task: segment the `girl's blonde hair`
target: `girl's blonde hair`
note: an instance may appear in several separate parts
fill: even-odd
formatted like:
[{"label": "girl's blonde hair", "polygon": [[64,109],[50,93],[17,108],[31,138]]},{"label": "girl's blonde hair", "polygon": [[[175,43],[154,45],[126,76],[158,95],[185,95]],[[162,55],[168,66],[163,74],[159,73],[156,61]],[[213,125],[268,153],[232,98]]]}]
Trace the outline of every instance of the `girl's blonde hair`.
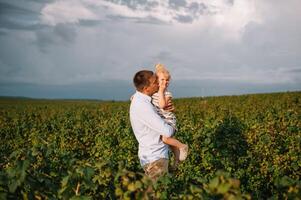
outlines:
[{"label": "girl's blonde hair", "polygon": [[163,64],[159,63],[155,65],[155,70],[156,74],[161,73],[162,73],[167,76],[170,77],[170,73],[169,72]]}]

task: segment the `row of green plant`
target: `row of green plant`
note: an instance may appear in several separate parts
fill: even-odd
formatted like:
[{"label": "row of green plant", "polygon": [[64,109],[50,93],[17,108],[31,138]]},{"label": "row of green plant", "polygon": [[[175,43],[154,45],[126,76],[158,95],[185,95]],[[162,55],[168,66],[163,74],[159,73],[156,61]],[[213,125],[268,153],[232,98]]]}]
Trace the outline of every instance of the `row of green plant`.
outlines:
[{"label": "row of green plant", "polygon": [[175,136],[190,146],[190,153],[188,159],[179,165],[178,169],[161,178],[154,184],[144,174],[137,155],[138,145],[131,128],[128,114],[130,102],[67,101],[0,99],[0,199],[7,199],[169,199],[301,199],[301,184],[300,180],[301,166],[301,92],[287,93],[265,94],[219,97],[176,99],[175,103],[178,126],[178,131]]}]

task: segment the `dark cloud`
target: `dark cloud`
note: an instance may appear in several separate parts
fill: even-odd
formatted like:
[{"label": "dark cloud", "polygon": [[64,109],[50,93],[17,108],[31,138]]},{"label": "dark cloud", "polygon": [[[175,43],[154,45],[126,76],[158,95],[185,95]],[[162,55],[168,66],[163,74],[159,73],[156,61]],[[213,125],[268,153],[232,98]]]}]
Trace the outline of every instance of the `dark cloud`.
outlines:
[{"label": "dark cloud", "polygon": [[137,9],[138,6],[145,5],[143,6],[148,5],[152,5],[150,4],[149,4],[147,0],[107,0],[105,1],[111,2],[117,4],[126,6],[134,10]]},{"label": "dark cloud", "polygon": [[234,5],[234,0],[227,0],[226,2],[230,5]]},{"label": "dark cloud", "polygon": [[181,7],[186,7],[186,0],[169,0],[169,3],[170,7],[175,8],[173,9],[177,9]]},{"label": "dark cloud", "polygon": [[76,30],[75,25],[71,24],[56,24],[58,25],[54,26],[54,34],[55,34],[64,41],[68,42],[70,43],[74,41],[76,36]]},{"label": "dark cloud", "polygon": [[174,19],[179,22],[182,23],[191,23],[195,20],[199,19],[200,16],[208,13],[208,7],[203,3],[193,2],[189,4],[184,0],[170,0],[169,3],[169,4],[172,9],[179,10],[177,9],[182,8],[185,10],[187,14],[185,15],[177,15]]},{"label": "dark cloud", "polygon": [[[169,0],[168,5],[169,6],[164,9],[170,9],[170,10],[175,12],[175,13],[180,10],[185,12],[187,14],[178,14],[178,16],[174,17],[174,20],[181,23],[191,23],[196,20],[201,16],[207,14],[213,14],[212,11],[211,13],[206,5],[207,4],[195,2],[187,3],[186,0]],[[111,2],[120,5],[126,6],[127,7],[133,10],[140,9],[138,10],[148,11],[152,11],[153,8],[160,6],[158,2],[156,1],[152,2],[146,1],[116,1],[112,0],[108,2]],[[128,17],[121,14],[117,14],[119,15],[107,15],[107,19],[108,18],[112,20],[131,20],[137,23],[156,24],[169,24],[173,22],[163,22],[159,19],[153,16],[154,17],[147,17],[143,18],[137,17]]]},{"label": "dark cloud", "polygon": [[106,17],[109,19],[118,21],[119,20],[128,20],[135,21],[141,19],[138,17],[129,17],[121,15],[107,15]]},{"label": "dark cloud", "polygon": [[54,45],[66,45],[70,44],[74,42],[77,35],[76,30],[76,25],[72,24],[57,24],[56,26],[48,27],[45,28],[41,30],[37,30],[35,33],[36,35],[36,42],[33,42],[40,48],[41,52],[46,53],[49,46]]},{"label": "dark cloud", "polygon": [[204,3],[201,3],[193,2],[187,7],[189,11],[189,12],[193,14],[194,16],[203,15],[208,8],[207,7]]},{"label": "dark cloud", "polygon": [[13,4],[6,3],[4,2],[0,2],[0,27],[3,28],[15,30],[28,30],[30,31],[40,29],[45,27],[46,26],[39,23],[38,22],[39,12],[33,10],[20,7]]},{"label": "dark cloud", "polygon": [[1,30],[0,31],[0,36],[4,36],[8,34],[7,31]]},{"label": "dark cloud", "polygon": [[41,3],[42,4],[54,2],[56,0],[27,0],[30,1],[37,3]]},{"label": "dark cloud", "polygon": [[166,22],[153,17],[147,17],[145,18],[140,18],[135,20],[135,23],[142,23],[147,24],[162,25],[169,25],[171,24]]},{"label": "dark cloud", "polygon": [[3,48],[0,48],[0,81],[5,80],[14,80],[19,79],[22,75],[34,74],[35,64],[39,62],[39,58],[33,54],[33,49],[30,49],[28,43],[29,43],[24,37],[22,38],[15,37],[16,34],[13,32],[9,32],[11,33],[0,38],[0,46]]},{"label": "dark cloud", "polygon": [[190,16],[186,15],[179,15],[174,18],[179,22],[184,23],[192,23],[194,19]]},{"label": "dark cloud", "polygon": [[81,19],[78,24],[81,26],[91,27],[101,25],[102,23],[102,21],[100,20],[95,20]]},{"label": "dark cloud", "polygon": [[296,68],[292,69],[288,69],[284,71],[288,73],[301,74],[301,68]]},{"label": "dark cloud", "polygon": [[138,7],[140,8],[141,6],[144,7],[145,10],[151,10],[151,9],[156,7],[159,6],[159,3],[155,1],[141,0],[106,0],[106,1],[114,3],[120,5],[126,6],[131,9],[134,10],[138,9]]},{"label": "dark cloud", "polygon": [[145,10],[149,11],[150,10],[153,8],[157,7],[159,4],[158,2],[150,2],[148,1],[145,6]]},{"label": "dark cloud", "polygon": [[32,31],[42,29],[48,26],[39,23],[35,24],[23,24],[22,22],[14,21],[10,19],[3,17],[4,18],[0,18],[0,27],[3,28],[15,30],[23,30]]},{"label": "dark cloud", "polygon": [[37,13],[31,10],[22,8],[18,6],[13,5],[8,3],[2,2],[0,2],[0,17],[2,17],[8,15],[25,15],[25,16],[29,14],[35,14]]},{"label": "dark cloud", "polygon": [[[5,61],[5,60],[0,59],[0,79],[3,76],[7,76],[5,77],[11,76],[16,72],[14,71],[18,71],[20,69],[15,70],[15,67],[9,66],[7,64]],[[2,54],[1,50],[0,52],[0,56]]]},{"label": "dark cloud", "polygon": [[146,17],[142,18],[138,17],[130,17],[119,15],[107,15],[107,18],[112,20],[119,21],[129,21],[127,20],[137,23],[153,24],[160,25],[167,25],[170,23],[165,22],[153,17]]},{"label": "dark cloud", "polygon": [[53,33],[53,29],[52,27],[48,27],[42,30],[39,30],[35,32],[36,36],[36,41],[33,43],[36,44],[38,46],[41,52],[46,53],[47,51],[48,46],[57,43],[57,41],[55,35]]},{"label": "dark cloud", "polygon": [[173,57],[171,53],[171,52],[166,51],[162,51],[154,58],[156,59],[160,61],[160,62],[168,60],[172,58]]}]

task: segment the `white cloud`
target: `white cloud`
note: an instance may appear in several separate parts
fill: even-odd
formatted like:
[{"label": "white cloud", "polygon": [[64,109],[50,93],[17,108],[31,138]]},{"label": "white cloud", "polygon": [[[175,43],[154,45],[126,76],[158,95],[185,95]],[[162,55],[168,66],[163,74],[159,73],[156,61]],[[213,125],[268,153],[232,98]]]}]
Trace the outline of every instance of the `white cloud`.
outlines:
[{"label": "white cloud", "polygon": [[[180,6],[176,8],[170,5],[168,0],[156,0],[148,1],[144,4],[137,4],[134,9],[125,4],[108,2],[109,1],[81,0],[66,1],[62,0],[52,3],[46,4],[42,11],[41,19],[43,23],[50,25],[55,25],[61,23],[76,23],[80,20],[84,19],[97,20],[101,20],[105,19],[109,16],[115,16],[123,18],[132,18],[135,20],[150,18],[154,19],[177,26],[180,26],[184,22],[178,19],[182,17],[191,20],[190,22],[202,29],[207,29],[213,27],[223,30],[226,37],[233,38],[239,38],[245,27],[248,23],[252,22],[261,23],[261,16],[256,11],[256,5],[255,0],[244,0],[236,1],[233,5],[228,3],[226,0],[186,0],[186,6]],[[189,8],[193,5],[197,5],[197,11],[193,13]]]},{"label": "white cloud", "polygon": [[221,11],[213,17],[215,21],[216,26],[221,27],[223,28],[225,33],[229,35],[229,37],[234,37],[239,38],[244,30],[245,26],[251,22],[255,23],[259,23],[258,24],[262,22],[260,14],[257,12],[256,5],[255,1],[241,0],[240,1],[236,1],[234,5],[232,6],[221,6]]},{"label": "white cloud", "polygon": [[[186,0],[186,6],[180,6],[175,8],[169,4],[169,0],[153,0],[147,1],[147,3],[135,5],[135,8],[130,7],[121,1],[119,3],[115,3],[107,1],[83,0],[76,0],[70,1],[60,0],[52,3],[46,4],[41,13],[41,21],[46,24],[55,26],[60,23],[76,23],[80,20],[106,20],[110,17],[114,16],[120,18],[133,19],[134,21],[146,19],[152,19],[164,22],[180,28],[178,29],[189,29],[199,31],[205,30],[222,32],[224,38],[229,39],[239,40],[243,34],[246,26],[251,22],[259,24],[262,23],[262,13],[259,13],[258,4],[256,0],[243,0],[237,1],[233,4],[230,4],[228,0]],[[194,13],[189,9],[191,5],[198,5],[198,11]],[[187,19],[191,19],[191,24],[184,23],[184,22],[178,19],[182,17]]]},{"label": "white cloud", "polygon": [[60,23],[76,23],[81,19],[97,19],[97,15],[95,15],[92,11],[85,7],[83,3],[80,1],[75,0],[71,1],[65,1],[61,0],[48,4],[47,3],[43,9],[42,8],[41,15],[41,19],[42,23],[54,26]]}]

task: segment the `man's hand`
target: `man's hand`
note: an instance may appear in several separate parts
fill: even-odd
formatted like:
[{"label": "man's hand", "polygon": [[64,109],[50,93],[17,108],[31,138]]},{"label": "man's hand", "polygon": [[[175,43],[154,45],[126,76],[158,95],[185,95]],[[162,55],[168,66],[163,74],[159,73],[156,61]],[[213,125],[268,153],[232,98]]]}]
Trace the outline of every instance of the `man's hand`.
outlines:
[{"label": "man's hand", "polygon": [[175,110],[174,106],[170,97],[169,99],[168,97],[167,104],[164,108],[165,111],[172,112]]}]

